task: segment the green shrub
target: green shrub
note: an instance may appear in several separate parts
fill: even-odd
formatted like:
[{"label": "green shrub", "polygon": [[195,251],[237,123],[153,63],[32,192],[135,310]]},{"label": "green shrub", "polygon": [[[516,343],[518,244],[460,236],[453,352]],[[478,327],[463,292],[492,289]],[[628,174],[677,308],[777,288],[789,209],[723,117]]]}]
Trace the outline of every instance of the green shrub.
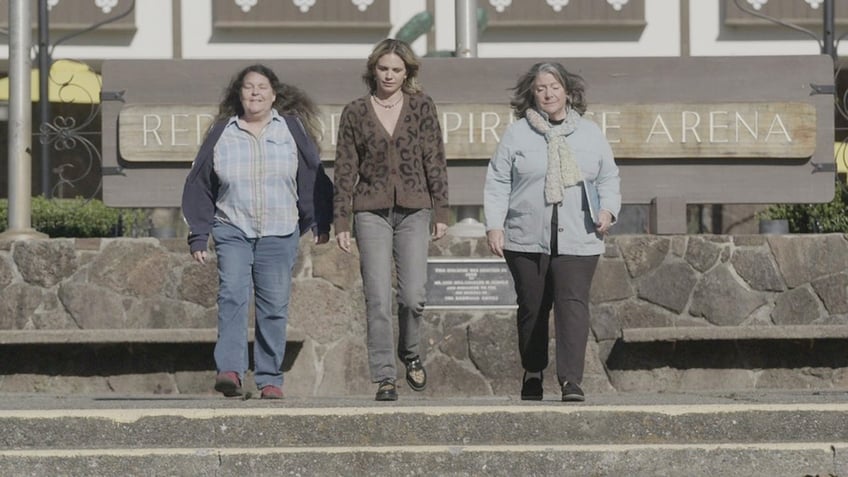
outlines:
[{"label": "green shrub", "polygon": [[[71,199],[48,199],[43,196],[32,197],[31,206],[31,216],[32,228],[51,237],[107,237],[137,235],[140,228],[146,230],[147,212],[139,209],[120,209],[107,207],[100,200],[79,198]],[[8,200],[0,198],[0,232],[8,227]]]},{"label": "green shrub", "polygon": [[150,227],[150,213],[148,209],[120,209],[120,223],[121,235],[127,237],[144,237],[149,235]]},{"label": "green shrub", "polygon": [[836,180],[834,199],[830,203],[810,204],[774,204],[758,214],[760,219],[784,219],[788,221],[790,233],[848,233],[848,188],[843,182]]}]

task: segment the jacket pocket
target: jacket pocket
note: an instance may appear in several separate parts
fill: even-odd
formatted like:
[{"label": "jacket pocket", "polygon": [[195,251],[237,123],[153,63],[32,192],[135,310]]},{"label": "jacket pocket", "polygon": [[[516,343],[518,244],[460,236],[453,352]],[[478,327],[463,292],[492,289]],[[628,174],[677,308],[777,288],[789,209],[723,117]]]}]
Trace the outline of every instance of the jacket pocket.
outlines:
[{"label": "jacket pocket", "polygon": [[512,243],[525,245],[538,243],[543,233],[542,215],[537,210],[527,209],[509,209],[505,222],[505,238],[507,243]]}]

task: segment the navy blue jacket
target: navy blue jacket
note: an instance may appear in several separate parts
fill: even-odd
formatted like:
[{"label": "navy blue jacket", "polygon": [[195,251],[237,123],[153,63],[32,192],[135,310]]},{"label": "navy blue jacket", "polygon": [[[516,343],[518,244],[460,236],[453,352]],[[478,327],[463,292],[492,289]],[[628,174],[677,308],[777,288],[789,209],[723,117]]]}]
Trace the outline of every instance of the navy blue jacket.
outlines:
[{"label": "navy blue jacket", "polygon": [[[322,167],[318,147],[307,135],[301,123],[295,116],[283,115],[288,127],[296,142],[298,153],[298,165],[296,178],[298,193],[299,228],[302,236],[308,229],[315,234],[329,233],[333,215],[333,186]],[[214,148],[228,121],[218,121],[212,128],[200,148],[185,182],[182,198],[182,211],[189,227],[188,243],[191,253],[207,249],[208,240],[215,218],[217,194],[220,183],[213,166]]]}]

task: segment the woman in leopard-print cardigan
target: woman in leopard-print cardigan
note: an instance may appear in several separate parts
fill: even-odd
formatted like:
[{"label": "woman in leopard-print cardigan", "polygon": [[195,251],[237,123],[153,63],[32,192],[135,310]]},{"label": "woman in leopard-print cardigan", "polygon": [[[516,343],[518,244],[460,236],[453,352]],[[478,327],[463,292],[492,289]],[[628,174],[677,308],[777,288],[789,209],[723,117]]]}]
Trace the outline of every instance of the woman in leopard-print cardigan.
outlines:
[{"label": "woman in leopard-print cardigan", "polygon": [[[397,356],[406,366],[406,381],[414,391],[425,389],[427,376],[421,360],[419,329],[425,303],[429,238],[438,239],[445,235],[449,214],[447,172],[442,136],[435,106],[431,98],[422,92],[417,80],[420,62],[407,43],[387,38],[376,45],[368,59],[363,79],[368,86],[369,94],[350,103],[343,110],[340,121],[334,170],[334,225],[338,246],[346,252],[351,252],[351,214],[359,253],[367,318],[367,342],[370,377],[378,386],[376,401],[392,401],[397,399],[395,354],[392,307],[392,259],[397,277],[398,329]],[[431,214],[435,224],[430,233]]]}]

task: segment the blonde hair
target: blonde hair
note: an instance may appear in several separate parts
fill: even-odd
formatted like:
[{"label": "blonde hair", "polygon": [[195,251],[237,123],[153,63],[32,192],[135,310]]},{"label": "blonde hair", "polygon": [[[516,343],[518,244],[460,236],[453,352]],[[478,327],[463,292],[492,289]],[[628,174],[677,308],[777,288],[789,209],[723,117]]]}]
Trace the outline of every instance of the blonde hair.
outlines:
[{"label": "blonde hair", "polygon": [[392,39],[387,38],[378,43],[374,48],[367,60],[365,71],[361,77],[369,89],[369,93],[374,94],[377,89],[377,82],[375,70],[378,62],[380,58],[387,54],[396,54],[404,63],[406,70],[406,77],[402,86],[403,92],[410,94],[419,93],[422,89],[418,82],[417,77],[420,66],[420,60],[408,44],[400,40]]}]

